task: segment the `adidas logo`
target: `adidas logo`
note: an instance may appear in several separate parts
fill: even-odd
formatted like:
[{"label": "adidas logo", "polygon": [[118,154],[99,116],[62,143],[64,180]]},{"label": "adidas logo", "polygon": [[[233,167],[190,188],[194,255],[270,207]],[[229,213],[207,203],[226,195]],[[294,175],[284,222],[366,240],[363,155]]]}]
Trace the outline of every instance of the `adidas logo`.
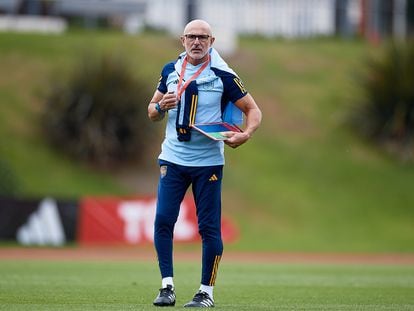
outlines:
[{"label": "adidas logo", "polygon": [[64,244],[66,239],[62,223],[60,218],[55,200],[47,198],[39,203],[39,209],[30,215],[26,223],[17,230],[17,241],[24,245],[48,245],[59,246]]},{"label": "adidas logo", "polygon": [[212,298],[207,297],[209,298],[207,298],[199,303],[201,304],[199,305],[202,305],[202,307],[214,307],[214,302],[210,299]]},{"label": "adidas logo", "polygon": [[209,179],[210,183],[212,181],[217,181],[218,179],[216,175],[214,173]]}]

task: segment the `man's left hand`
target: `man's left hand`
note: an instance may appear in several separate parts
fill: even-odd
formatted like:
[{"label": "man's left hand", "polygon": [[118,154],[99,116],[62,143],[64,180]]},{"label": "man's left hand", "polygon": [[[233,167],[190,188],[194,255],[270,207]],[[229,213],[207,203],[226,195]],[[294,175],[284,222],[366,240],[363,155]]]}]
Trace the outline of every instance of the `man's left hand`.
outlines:
[{"label": "man's left hand", "polygon": [[235,132],[229,131],[222,134],[228,137],[228,139],[224,140],[225,143],[232,148],[236,148],[245,143],[250,137],[250,135],[244,132]]}]

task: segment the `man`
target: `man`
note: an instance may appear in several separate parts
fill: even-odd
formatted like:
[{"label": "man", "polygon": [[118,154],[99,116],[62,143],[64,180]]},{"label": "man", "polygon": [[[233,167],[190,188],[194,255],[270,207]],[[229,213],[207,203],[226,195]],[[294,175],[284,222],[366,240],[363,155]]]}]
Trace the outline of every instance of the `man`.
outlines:
[{"label": "man", "polygon": [[[195,200],[199,231],[202,239],[202,265],[201,286],[191,301],[183,306],[188,307],[214,307],[213,289],[217,274],[218,267],[223,251],[223,245],[221,237],[221,185],[224,160],[224,143],[234,149],[248,141],[260,124],[262,115],[252,96],[246,91],[240,79],[227,65],[212,46],[215,40],[209,24],[202,20],[193,20],[186,25],[181,40],[185,50],[176,61],[168,64],[163,68],[158,86],[148,107],[148,115],[151,121],[160,121],[167,115],[166,135],[159,156],[160,174],[154,234],[154,242],[162,278],[162,286],[153,304],[157,306],[175,306],[176,298],[173,277],[173,231],[179,212],[180,205],[189,186],[192,185],[192,191]],[[246,124],[244,132],[225,132],[227,139],[223,141],[212,140],[191,128],[194,123],[222,122],[222,113],[230,101],[245,114]]]}]

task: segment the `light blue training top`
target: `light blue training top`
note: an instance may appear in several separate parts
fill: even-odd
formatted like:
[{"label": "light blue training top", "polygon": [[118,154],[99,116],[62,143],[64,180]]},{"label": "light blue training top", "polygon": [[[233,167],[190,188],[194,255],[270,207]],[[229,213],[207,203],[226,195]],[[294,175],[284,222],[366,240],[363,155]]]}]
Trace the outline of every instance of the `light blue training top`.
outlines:
[{"label": "light blue training top", "polygon": [[[233,103],[247,94],[242,82],[233,70],[229,68],[225,62],[220,56],[215,49],[211,48],[209,52],[211,58],[210,65],[203,70],[196,80],[198,88],[198,101],[195,119],[195,123],[200,123],[221,122],[223,111],[229,103]],[[185,166],[207,166],[224,165],[225,161],[224,156],[224,143],[221,141],[216,141],[212,140],[195,130],[192,130],[190,141],[178,141],[177,136],[176,125],[177,107],[168,111],[165,137],[161,147],[161,152],[159,159]],[[166,64],[163,69],[157,89],[164,94],[171,91],[176,93],[182,62],[186,54],[183,52],[176,61]],[[203,64],[195,66],[187,62],[183,83],[192,76]],[[182,93],[182,99],[186,95]]]}]

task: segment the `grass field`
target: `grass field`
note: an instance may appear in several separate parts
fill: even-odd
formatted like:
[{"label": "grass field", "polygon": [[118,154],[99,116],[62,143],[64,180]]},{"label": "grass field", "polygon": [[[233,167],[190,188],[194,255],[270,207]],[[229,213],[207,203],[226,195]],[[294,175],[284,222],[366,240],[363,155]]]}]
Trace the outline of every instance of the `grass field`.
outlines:
[{"label": "grass field", "polygon": [[[215,292],[216,309],[221,310],[344,310],[414,310],[414,266],[370,265],[321,265],[254,263],[236,263],[224,262],[221,266]],[[156,310],[152,303],[160,285],[158,271],[155,262],[107,262],[67,261],[0,261],[0,310],[100,310]],[[199,285],[199,263],[179,262],[176,266],[175,282],[177,295],[177,309],[190,299]]]}]

